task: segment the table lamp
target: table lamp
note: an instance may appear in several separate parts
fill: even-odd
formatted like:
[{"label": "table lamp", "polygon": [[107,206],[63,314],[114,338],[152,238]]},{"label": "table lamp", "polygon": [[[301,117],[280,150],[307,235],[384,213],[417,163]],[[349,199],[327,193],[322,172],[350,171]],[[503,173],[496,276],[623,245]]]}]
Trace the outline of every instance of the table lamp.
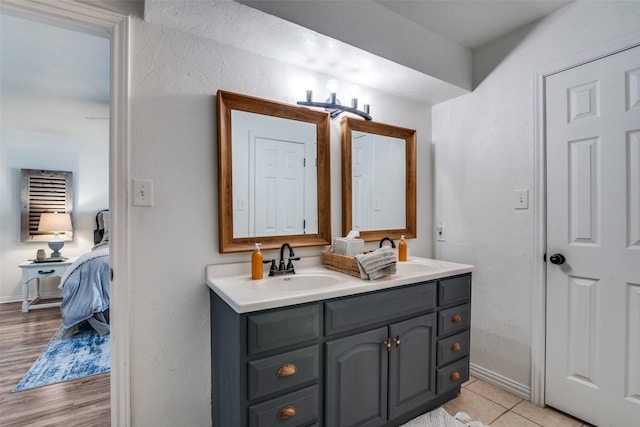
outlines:
[{"label": "table lamp", "polygon": [[64,241],[60,238],[59,233],[73,230],[71,221],[71,217],[69,213],[56,213],[42,213],[39,220],[38,231],[45,232],[53,232],[54,234],[52,239],[48,243],[49,248],[52,250],[51,258],[61,258],[60,250],[64,247]]}]

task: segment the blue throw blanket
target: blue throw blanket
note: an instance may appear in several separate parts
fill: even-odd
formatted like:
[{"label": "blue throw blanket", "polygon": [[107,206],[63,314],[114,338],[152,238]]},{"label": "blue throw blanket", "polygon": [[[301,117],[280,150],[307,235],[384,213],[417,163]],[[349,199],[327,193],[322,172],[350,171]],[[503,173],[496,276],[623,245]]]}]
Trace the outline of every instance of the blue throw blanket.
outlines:
[{"label": "blue throw blanket", "polygon": [[64,329],[68,329],[81,322],[93,318],[95,314],[101,323],[105,323],[101,313],[108,309],[110,299],[109,282],[110,274],[108,245],[82,255],[65,271],[59,286],[63,291],[63,298],[61,309]]}]

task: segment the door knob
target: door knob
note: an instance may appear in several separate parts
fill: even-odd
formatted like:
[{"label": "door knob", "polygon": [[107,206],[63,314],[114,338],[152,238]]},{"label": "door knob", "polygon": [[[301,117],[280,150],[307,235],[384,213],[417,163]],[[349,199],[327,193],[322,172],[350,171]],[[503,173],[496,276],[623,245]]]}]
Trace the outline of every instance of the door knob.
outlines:
[{"label": "door knob", "polygon": [[556,265],[560,265],[565,263],[566,259],[562,254],[557,253],[552,255],[551,255],[549,259],[551,263]]}]

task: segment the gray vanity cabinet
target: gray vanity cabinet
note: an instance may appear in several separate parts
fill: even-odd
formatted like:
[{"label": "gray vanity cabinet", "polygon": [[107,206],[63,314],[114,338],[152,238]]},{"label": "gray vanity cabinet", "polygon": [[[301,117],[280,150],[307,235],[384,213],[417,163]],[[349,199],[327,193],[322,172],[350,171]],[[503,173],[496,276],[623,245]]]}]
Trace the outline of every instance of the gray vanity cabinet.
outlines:
[{"label": "gray vanity cabinet", "polygon": [[461,385],[469,376],[469,325],[471,274],[466,274],[356,295],[248,313],[238,314],[215,292],[211,290],[212,402],[213,426],[222,427],[324,426],[331,427],[364,426],[397,426],[456,397]]},{"label": "gray vanity cabinet", "polygon": [[435,394],[435,378],[433,372],[433,362],[435,358],[435,341],[436,315],[432,313],[377,329],[335,340],[326,343],[326,420],[328,425],[343,426],[381,426],[386,424],[388,420],[420,406],[431,399]]}]

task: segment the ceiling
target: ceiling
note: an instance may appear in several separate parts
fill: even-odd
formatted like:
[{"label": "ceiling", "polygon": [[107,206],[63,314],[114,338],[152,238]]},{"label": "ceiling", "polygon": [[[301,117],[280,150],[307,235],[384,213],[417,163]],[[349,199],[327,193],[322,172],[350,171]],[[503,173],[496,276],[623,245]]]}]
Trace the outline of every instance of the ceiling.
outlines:
[{"label": "ceiling", "polygon": [[[108,119],[109,99],[109,40],[98,36],[27,20],[2,13],[0,17],[0,76],[2,127],[37,132],[61,133],[71,123],[80,132],[90,133]],[[555,11],[571,1],[532,0],[348,0],[358,6],[375,6],[391,17],[405,19],[466,49],[472,49]],[[305,6],[319,3],[330,8],[341,3],[346,4],[347,0],[248,1],[237,1],[276,16],[283,15],[276,6],[301,6],[286,16],[287,20],[322,33],[322,22],[312,25],[304,25],[314,16],[305,16]],[[179,2],[172,0],[132,0],[126,1],[107,1],[111,9],[125,8],[121,12],[132,13],[132,1],[138,10],[152,3],[161,3],[163,7],[173,4],[194,5],[201,2],[194,0]],[[384,91],[383,76],[376,76],[367,82]],[[410,85],[414,98],[435,90],[416,91],[420,81]],[[426,87],[435,79],[418,71],[412,70],[421,80],[428,80]],[[387,69],[374,62],[372,74],[381,74]],[[237,38],[237,30],[231,29],[229,38]],[[410,72],[401,68],[394,76]],[[80,0],[95,4],[96,0]],[[262,33],[262,38],[269,38],[268,34]],[[322,58],[313,58],[320,64]]]},{"label": "ceiling", "polygon": [[0,17],[0,93],[1,123],[3,131],[32,132],[68,136],[73,128],[73,136],[86,138],[104,134],[104,128],[108,127],[109,105],[110,43],[108,39],[2,13]]},{"label": "ceiling", "polygon": [[[325,3],[329,8],[339,3],[357,3],[361,8],[372,2],[381,5],[391,13],[396,14],[467,49],[473,49],[543,17],[575,0],[337,0],[299,0],[295,3],[305,5],[293,10],[289,0],[236,0],[252,7],[304,26],[309,16],[304,11],[315,5]],[[277,5],[288,4],[286,14]],[[323,25],[319,22],[315,27]]]},{"label": "ceiling", "polygon": [[413,22],[466,48],[473,49],[543,17],[572,2],[572,0],[427,0],[375,0],[375,2]]}]

